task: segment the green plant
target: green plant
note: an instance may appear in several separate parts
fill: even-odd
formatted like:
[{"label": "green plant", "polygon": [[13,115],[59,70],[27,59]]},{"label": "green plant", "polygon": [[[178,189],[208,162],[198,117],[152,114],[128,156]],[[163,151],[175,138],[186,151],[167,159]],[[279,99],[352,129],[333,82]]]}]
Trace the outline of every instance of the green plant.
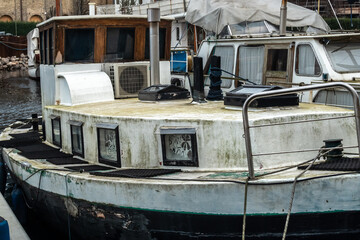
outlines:
[{"label": "green plant", "polygon": [[[351,19],[349,18],[339,18],[339,21],[341,25],[344,30],[360,30],[360,19],[356,17],[352,19],[353,26],[351,26]],[[329,26],[332,30],[340,29],[339,25],[336,19],[334,18],[325,18],[325,20]]]},{"label": "green plant", "polygon": [[7,33],[11,33],[12,35],[25,36],[26,36],[28,32],[35,28],[37,23],[31,22],[0,22],[0,31],[4,31]]}]

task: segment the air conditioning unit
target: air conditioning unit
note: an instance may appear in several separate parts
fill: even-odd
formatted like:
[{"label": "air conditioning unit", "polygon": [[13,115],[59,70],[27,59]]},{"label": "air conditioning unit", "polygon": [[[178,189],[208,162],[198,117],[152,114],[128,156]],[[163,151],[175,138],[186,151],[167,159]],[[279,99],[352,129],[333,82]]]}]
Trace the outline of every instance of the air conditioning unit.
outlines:
[{"label": "air conditioning unit", "polygon": [[111,79],[113,86],[115,98],[119,98],[136,97],[138,96],[138,92],[143,89],[150,86],[150,66],[149,62],[143,62],[141,63],[133,62],[131,63],[109,63],[105,64],[105,71]]}]

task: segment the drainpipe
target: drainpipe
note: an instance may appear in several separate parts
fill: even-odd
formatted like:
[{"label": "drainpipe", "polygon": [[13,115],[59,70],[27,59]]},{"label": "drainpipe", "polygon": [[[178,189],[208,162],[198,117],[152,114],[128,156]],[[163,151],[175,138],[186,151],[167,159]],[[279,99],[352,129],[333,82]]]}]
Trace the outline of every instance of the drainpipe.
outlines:
[{"label": "drainpipe", "polygon": [[60,16],[60,10],[61,4],[61,0],[56,0],[56,16]]},{"label": "drainpipe", "polygon": [[88,3],[89,7],[89,15],[95,15],[95,9],[96,3]]},{"label": "drainpipe", "polygon": [[282,36],[286,35],[286,28],[287,12],[287,0],[282,0],[282,4],[280,10],[280,35]]},{"label": "drainpipe", "polygon": [[20,0],[20,21],[23,21],[23,4],[22,0]]},{"label": "drainpipe", "polygon": [[148,13],[148,21],[150,24],[150,30],[149,34],[150,40],[150,65],[151,81],[152,85],[156,85],[160,84],[160,79],[159,58],[160,60],[159,53],[159,31],[160,13],[160,9],[158,8],[148,8],[147,15]]}]

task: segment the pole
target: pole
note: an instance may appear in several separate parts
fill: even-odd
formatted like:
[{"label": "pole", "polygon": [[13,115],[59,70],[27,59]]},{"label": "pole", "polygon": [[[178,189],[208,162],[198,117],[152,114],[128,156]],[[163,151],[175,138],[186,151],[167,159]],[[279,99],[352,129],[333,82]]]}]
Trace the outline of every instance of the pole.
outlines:
[{"label": "pole", "polygon": [[352,13],[352,4],[350,4],[351,12],[351,28],[353,28],[353,24]]},{"label": "pole", "polygon": [[195,25],[193,25],[194,29],[194,52],[197,53],[197,29]]},{"label": "pole", "polygon": [[156,85],[160,84],[160,69],[159,64],[160,60],[159,45],[159,31],[160,13],[160,9],[158,8],[148,8],[148,21],[150,25],[149,31],[150,47],[150,65],[151,83]]},{"label": "pole", "polygon": [[282,4],[280,10],[280,35],[282,36],[286,35],[286,28],[287,12],[287,0],[282,0]]},{"label": "pole", "polygon": [[331,0],[328,0],[328,2],[336,19],[339,26],[342,31],[343,29],[339,21],[335,11],[330,1]]}]

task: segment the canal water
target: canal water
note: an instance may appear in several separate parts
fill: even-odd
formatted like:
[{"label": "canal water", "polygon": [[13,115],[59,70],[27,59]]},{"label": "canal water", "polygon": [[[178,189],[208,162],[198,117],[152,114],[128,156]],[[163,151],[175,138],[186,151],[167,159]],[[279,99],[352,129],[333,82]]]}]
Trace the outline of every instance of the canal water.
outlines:
[{"label": "canal water", "polygon": [[17,119],[30,118],[32,113],[36,113],[41,114],[41,106],[40,85],[39,81],[28,78],[27,71],[15,71],[11,72],[5,71],[0,71],[0,131],[4,129],[10,123]]},{"label": "canal water", "polygon": [[[27,71],[19,71],[10,72],[6,71],[0,71],[0,132],[11,123],[18,119],[22,119],[31,117],[31,114],[36,113],[41,116],[41,96],[40,81],[31,79],[28,76]],[[51,239],[53,240],[68,239],[55,231],[39,216],[37,216],[35,212],[28,210],[23,215],[23,219],[19,219],[23,224],[23,226],[31,239],[36,240],[46,240]],[[14,183],[9,176],[7,182],[7,186],[5,196],[6,199],[11,206],[11,192],[14,187]]]}]

